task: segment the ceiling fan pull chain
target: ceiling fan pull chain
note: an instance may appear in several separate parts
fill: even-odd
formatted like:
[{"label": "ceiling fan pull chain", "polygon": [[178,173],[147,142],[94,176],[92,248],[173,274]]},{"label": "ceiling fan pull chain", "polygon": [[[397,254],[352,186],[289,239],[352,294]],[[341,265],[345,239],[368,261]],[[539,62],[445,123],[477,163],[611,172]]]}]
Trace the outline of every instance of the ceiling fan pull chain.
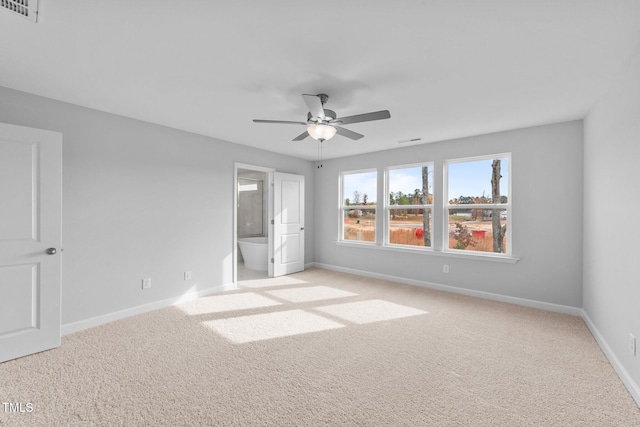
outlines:
[{"label": "ceiling fan pull chain", "polygon": [[322,168],[322,141],[318,141],[318,159],[319,163],[317,167],[318,169]]}]

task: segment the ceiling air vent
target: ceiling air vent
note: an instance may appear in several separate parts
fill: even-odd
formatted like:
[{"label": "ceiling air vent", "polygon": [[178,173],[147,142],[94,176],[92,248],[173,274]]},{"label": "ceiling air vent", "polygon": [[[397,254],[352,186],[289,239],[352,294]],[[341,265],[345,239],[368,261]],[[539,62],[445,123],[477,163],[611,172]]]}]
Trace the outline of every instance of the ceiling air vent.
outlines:
[{"label": "ceiling air vent", "polygon": [[0,9],[3,9],[19,15],[33,22],[37,22],[38,12],[38,0],[0,0]]},{"label": "ceiling air vent", "polygon": [[414,138],[402,140],[398,141],[399,144],[414,143],[424,142],[424,138],[420,137],[416,137],[418,138]]}]

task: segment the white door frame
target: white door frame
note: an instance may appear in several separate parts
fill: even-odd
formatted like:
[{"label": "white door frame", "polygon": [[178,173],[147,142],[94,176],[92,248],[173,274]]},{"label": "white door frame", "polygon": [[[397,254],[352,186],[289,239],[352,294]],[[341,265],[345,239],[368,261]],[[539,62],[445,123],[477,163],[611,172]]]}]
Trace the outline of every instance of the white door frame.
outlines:
[{"label": "white door frame", "polygon": [[[238,226],[237,221],[238,195],[238,170],[242,169],[250,170],[267,173],[268,197],[267,195],[268,203],[267,209],[268,215],[267,221],[268,231],[268,255],[269,261],[273,256],[273,246],[272,242],[273,234],[273,227],[272,223],[273,217],[273,176],[276,169],[260,166],[236,162],[234,164],[233,193],[233,239],[232,262],[233,266],[232,273],[232,283],[237,286],[237,261],[238,257],[237,250],[238,246],[237,237]],[[268,277],[273,277],[273,264],[268,261]]]}]

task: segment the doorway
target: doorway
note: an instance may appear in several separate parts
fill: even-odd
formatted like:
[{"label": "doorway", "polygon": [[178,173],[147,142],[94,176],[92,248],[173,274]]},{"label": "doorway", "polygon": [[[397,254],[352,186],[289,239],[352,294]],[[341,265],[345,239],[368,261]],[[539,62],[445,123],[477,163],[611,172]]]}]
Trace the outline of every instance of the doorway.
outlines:
[{"label": "doorway", "polygon": [[304,270],[304,176],[278,172],[271,168],[240,163],[236,163],[234,169],[234,190],[233,217],[234,223],[233,246],[233,282],[269,278]]},{"label": "doorway", "polygon": [[236,164],[234,182],[236,187],[234,192],[235,200],[234,204],[235,234],[234,254],[235,281],[250,280],[272,277],[269,251],[271,234],[271,203],[272,199],[271,186],[273,170],[251,165]]}]

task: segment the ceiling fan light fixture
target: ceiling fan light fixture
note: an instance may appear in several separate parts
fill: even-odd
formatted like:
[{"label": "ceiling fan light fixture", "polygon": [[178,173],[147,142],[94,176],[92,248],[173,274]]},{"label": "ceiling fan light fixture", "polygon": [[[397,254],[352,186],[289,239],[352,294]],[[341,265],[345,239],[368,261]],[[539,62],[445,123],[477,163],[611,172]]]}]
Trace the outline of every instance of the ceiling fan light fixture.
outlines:
[{"label": "ceiling fan light fixture", "polygon": [[307,131],[312,138],[321,142],[328,140],[334,137],[337,131],[335,127],[329,125],[321,124],[315,124],[308,127]]},{"label": "ceiling fan light fixture", "polygon": [[305,125],[307,130],[293,139],[292,141],[301,141],[310,136],[317,141],[322,142],[331,139],[338,133],[343,137],[356,141],[365,136],[345,128],[341,125],[366,122],[390,118],[390,114],[388,110],[383,110],[374,112],[343,117],[338,117],[335,111],[323,108],[328,99],[328,95],[324,94],[313,95],[309,94],[303,94],[302,96],[307,108],[307,117],[305,122],[274,120],[254,119],[253,123],[267,123]]}]

